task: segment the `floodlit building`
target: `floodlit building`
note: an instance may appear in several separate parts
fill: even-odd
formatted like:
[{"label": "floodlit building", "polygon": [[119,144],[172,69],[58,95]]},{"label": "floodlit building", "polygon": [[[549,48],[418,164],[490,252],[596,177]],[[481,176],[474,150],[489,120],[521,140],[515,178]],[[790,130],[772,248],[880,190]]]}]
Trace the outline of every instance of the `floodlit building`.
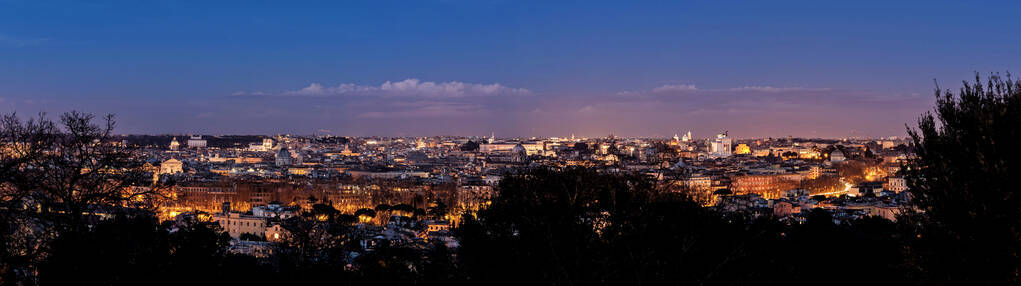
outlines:
[{"label": "floodlit building", "polygon": [[207,146],[207,141],[203,139],[201,135],[197,136],[191,136],[187,142],[188,147],[191,148],[203,148]]},{"label": "floodlit building", "polygon": [[830,155],[830,162],[833,163],[837,163],[844,162],[846,159],[844,153],[838,149],[835,149]]},{"label": "floodlit building", "polygon": [[742,155],[751,153],[751,151],[750,147],[746,144],[739,144],[735,149],[734,154]]},{"label": "floodlit building", "polygon": [[522,146],[526,151],[528,155],[542,154],[545,149],[545,145],[543,141],[533,141],[529,142],[505,142],[481,144],[478,152],[485,153],[510,152],[517,146]]},{"label": "floodlit building", "polygon": [[884,189],[898,193],[905,191],[908,189],[906,181],[904,177],[888,177],[887,180],[886,186],[884,186]]},{"label": "floodlit building", "polygon": [[174,137],[171,142],[169,146],[170,150],[178,150],[180,146],[180,144],[176,138],[177,137]]},{"label": "floodlit building", "polygon": [[729,135],[725,132],[717,135],[715,139],[712,139],[708,142],[710,154],[710,156],[715,157],[728,157],[732,155],[732,139],[727,136]]},{"label": "floodlit building", "polygon": [[247,215],[236,212],[231,212],[227,213],[218,213],[213,215],[213,221],[219,223],[224,230],[233,238],[238,238],[245,233],[261,237],[265,237],[267,226],[267,222],[265,218]]},{"label": "floodlit building", "polygon": [[268,138],[264,138],[261,144],[257,143],[253,143],[249,145],[249,150],[255,152],[265,152],[272,151],[273,149],[273,145],[274,143],[272,139]]},{"label": "floodlit building", "polygon": [[172,158],[162,163],[161,162],[159,174],[166,174],[183,173],[183,162],[179,160]]}]

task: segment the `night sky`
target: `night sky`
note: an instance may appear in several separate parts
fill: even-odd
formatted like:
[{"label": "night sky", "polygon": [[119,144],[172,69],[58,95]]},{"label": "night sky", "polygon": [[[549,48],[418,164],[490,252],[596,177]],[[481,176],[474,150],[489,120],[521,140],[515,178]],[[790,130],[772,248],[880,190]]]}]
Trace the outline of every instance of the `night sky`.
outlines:
[{"label": "night sky", "polygon": [[691,130],[697,138],[725,130],[737,138],[793,135],[807,137],[904,136],[905,127],[933,105],[934,79],[943,87],[955,88],[978,73],[1017,71],[1021,60],[1021,39],[1016,20],[1021,1],[390,1],[22,1],[0,0],[0,111],[27,115],[42,111],[54,114],[73,109],[99,114],[116,113],[121,133],[310,134],[410,136],[437,135],[559,136],[669,136]]}]

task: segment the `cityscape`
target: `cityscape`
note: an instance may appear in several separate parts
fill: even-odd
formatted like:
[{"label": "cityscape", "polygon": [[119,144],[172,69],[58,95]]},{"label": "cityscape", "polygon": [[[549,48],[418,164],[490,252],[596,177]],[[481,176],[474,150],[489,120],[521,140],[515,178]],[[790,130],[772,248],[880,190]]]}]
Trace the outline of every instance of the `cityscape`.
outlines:
[{"label": "cityscape", "polygon": [[926,3],[705,2],[383,1],[229,3],[0,0],[0,285],[969,285],[1021,285],[1021,197],[1014,179],[1021,174],[1021,81],[1010,72],[1021,60],[1021,40],[1009,31],[1019,3],[995,0],[979,5],[945,1]]}]

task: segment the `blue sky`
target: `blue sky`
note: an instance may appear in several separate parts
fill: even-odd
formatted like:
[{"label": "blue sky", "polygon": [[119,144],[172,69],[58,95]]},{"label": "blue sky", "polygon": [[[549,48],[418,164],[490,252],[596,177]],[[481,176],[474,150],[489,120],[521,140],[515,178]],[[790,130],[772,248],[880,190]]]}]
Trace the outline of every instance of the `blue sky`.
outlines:
[{"label": "blue sky", "polygon": [[480,135],[494,132],[508,136],[624,135],[666,136],[692,129],[697,137],[726,129],[738,137],[795,136],[904,135],[904,127],[932,105],[933,78],[949,88],[980,73],[1015,70],[1021,59],[1021,39],[1014,20],[1021,2],[1012,1],[271,1],[0,1],[0,110],[25,114],[76,109],[94,113],[116,113],[123,133],[331,133],[341,135]]}]

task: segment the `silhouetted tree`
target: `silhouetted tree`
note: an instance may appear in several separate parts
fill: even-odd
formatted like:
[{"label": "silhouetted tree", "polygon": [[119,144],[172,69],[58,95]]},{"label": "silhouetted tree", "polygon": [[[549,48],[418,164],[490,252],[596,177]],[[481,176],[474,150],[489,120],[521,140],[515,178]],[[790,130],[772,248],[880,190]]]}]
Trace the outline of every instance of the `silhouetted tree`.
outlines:
[{"label": "silhouetted tree", "polygon": [[916,229],[910,249],[915,258],[910,265],[925,284],[1018,284],[1021,273],[1021,257],[1018,252],[1021,242],[1021,198],[1015,178],[1021,177],[1021,127],[1021,82],[991,74],[985,82],[977,75],[975,82],[965,82],[957,93],[937,88],[935,113],[926,113],[920,118],[917,129],[908,129],[914,144],[916,157],[911,160],[906,172],[911,193],[918,211],[904,217]]},{"label": "silhouetted tree", "polygon": [[427,212],[430,218],[435,219],[441,219],[448,213],[448,208],[446,204],[441,201],[437,200],[434,206],[427,208]]},{"label": "silhouetted tree", "polygon": [[803,284],[832,280],[832,269],[856,269],[867,265],[868,270],[841,277],[837,284],[878,282],[903,283],[897,268],[901,261],[893,224],[887,221],[871,219],[836,225],[828,212],[820,209],[811,213],[805,225],[788,225],[768,216],[756,218],[742,213],[724,214],[702,206],[677,193],[664,193],[653,180],[634,174],[607,174],[594,170],[573,168],[558,170],[541,168],[505,177],[498,186],[499,194],[488,209],[481,211],[477,217],[465,216],[462,224],[456,231],[461,239],[461,247],[458,252],[458,268],[468,283],[586,285],[702,284],[707,285],[786,284]]},{"label": "silhouetted tree", "polygon": [[3,243],[0,243],[0,259],[5,262],[0,267],[0,277],[6,281],[29,283],[33,280],[34,267],[50,255],[51,242],[67,241],[62,236],[87,236],[99,212],[111,215],[130,209],[150,209],[158,204],[164,186],[152,180],[151,173],[142,168],[142,161],[132,149],[112,140],[112,132],[115,126],[112,115],[107,116],[97,123],[93,115],[76,112],[64,113],[56,123],[43,115],[24,121],[15,114],[4,115],[0,123],[0,183],[0,228]]},{"label": "silhouetted tree", "polygon": [[470,152],[478,151],[480,146],[479,143],[472,141],[465,142],[467,143],[461,145],[460,148],[461,151]]}]

